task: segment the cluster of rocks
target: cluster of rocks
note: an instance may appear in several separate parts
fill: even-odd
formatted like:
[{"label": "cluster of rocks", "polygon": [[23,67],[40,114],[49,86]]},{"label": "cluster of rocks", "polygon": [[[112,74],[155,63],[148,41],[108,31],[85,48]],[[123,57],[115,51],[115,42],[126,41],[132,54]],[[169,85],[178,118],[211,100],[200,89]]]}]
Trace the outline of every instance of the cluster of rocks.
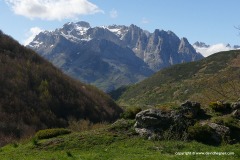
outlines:
[{"label": "cluster of rocks", "polygon": [[[140,135],[149,139],[164,139],[168,136],[177,137],[183,139],[183,138],[188,139],[188,128],[196,124],[200,124],[200,126],[205,126],[210,127],[211,131],[211,135],[210,136],[214,142],[214,143],[219,144],[225,139],[231,136],[231,131],[229,127],[215,123],[211,122],[207,117],[205,113],[201,108],[200,103],[187,101],[178,108],[180,109],[167,111],[159,109],[149,109],[139,112],[136,116],[136,122],[134,126],[136,132]],[[234,111],[233,111],[232,115],[239,119],[239,110],[240,102],[233,104]]]},{"label": "cluster of rocks", "polygon": [[240,101],[237,102],[232,104],[232,108],[233,112],[231,113],[233,117],[238,118],[236,119],[240,119]]},{"label": "cluster of rocks", "polygon": [[176,132],[180,136],[187,130],[188,126],[194,125],[195,121],[197,121],[193,118],[196,118],[200,112],[201,111],[200,104],[196,102],[192,102],[188,101],[186,103],[182,104],[179,110],[163,111],[165,110],[157,109],[148,109],[141,112],[136,115],[136,122],[134,126],[137,133],[148,138],[149,139],[156,138],[160,139],[164,138],[162,134],[166,131],[168,131],[172,133]]}]

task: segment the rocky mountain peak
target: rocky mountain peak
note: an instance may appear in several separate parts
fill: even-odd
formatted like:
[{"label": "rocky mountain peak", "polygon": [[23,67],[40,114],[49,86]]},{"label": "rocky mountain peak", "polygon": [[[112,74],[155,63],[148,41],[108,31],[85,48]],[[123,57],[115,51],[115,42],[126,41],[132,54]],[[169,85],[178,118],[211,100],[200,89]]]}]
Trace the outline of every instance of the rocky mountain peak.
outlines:
[{"label": "rocky mountain peak", "polygon": [[28,46],[36,51],[43,56],[51,61],[57,66],[76,78],[88,83],[96,84],[100,86],[105,86],[102,89],[118,87],[119,84],[112,83],[111,77],[105,77],[108,75],[114,77],[119,77],[119,81],[124,82],[120,79],[125,79],[125,84],[134,83],[161,69],[175,64],[197,60],[203,57],[195,51],[186,38],[181,39],[171,31],[166,31],[157,29],[152,33],[148,32],[133,24],[129,26],[119,25],[101,26],[92,28],[88,22],[81,21],[74,23],[66,23],[63,27],[51,32],[41,32]]},{"label": "rocky mountain peak", "polygon": [[231,48],[231,45],[229,43],[225,46]]},{"label": "rocky mountain peak", "polygon": [[61,29],[70,30],[75,29],[80,27],[83,28],[90,28],[91,27],[89,23],[84,21],[80,21],[75,23],[73,22],[71,22],[65,23]]},{"label": "rocky mountain peak", "polygon": [[233,48],[236,49],[240,49],[240,45],[234,45]]},{"label": "rocky mountain peak", "polygon": [[187,38],[183,37],[184,38],[181,38],[178,51],[180,53],[188,53],[186,54],[193,53],[195,51],[196,52],[194,48],[192,46],[188,41]]},{"label": "rocky mountain peak", "polygon": [[91,27],[89,23],[84,21],[80,21],[76,23],[77,26],[86,28],[90,28]]},{"label": "rocky mountain peak", "polygon": [[60,29],[71,30],[74,28],[75,24],[76,23],[70,22],[65,24],[64,24],[62,28]]},{"label": "rocky mountain peak", "polygon": [[155,29],[153,33],[155,35],[159,35],[160,31],[159,29]]},{"label": "rocky mountain peak", "polygon": [[182,39],[181,37],[179,48],[188,46],[189,45],[190,45],[188,41],[184,36]]},{"label": "rocky mountain peak", "polygon": [[203,42],[200,42],[198,41],[193,44],[193,45],[197,47],[203,48],[207,48],[211,46],[209,45],[208,45]]}]

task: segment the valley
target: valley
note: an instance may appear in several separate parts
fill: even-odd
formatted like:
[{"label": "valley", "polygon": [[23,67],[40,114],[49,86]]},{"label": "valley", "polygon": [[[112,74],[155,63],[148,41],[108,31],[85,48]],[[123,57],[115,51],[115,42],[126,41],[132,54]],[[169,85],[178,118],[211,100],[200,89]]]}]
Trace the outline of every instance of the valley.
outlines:
[{"label": "valley", "polygon": [[[93,30],[94,34],[103,36],[103,39],[94,38],[90,40],[85,37],[80,40],[71,36],[55,35],[57,37],[48,40],[53,42],[57,41],[53,50],[47,53],[48,48],[42,42],[36,43],[38,38],[49,36],[50,32],[41,32],[31,44],[43,49],[40,56],[32,50],[21,45],[10,36],[0,33],[0,83],[2,90],[0,90],[0,113],[1,117],[0,132],[1,147],[0,152],[0,159],[52,159],[160,159],[180,159],[184,158],[191,159],[217,159],[240,159],[239,143],[240,124],[239,119],[240,97],[239,82],[239,62],[240,52],[236,50],[216,53],[206,58],[197,53],[185,38],[179,39],[171,32],[156,30],[152,36],[157,35],[160,44],[162,36],[170,36],[168,44],[172,43],[173,36],[178,43],[178,52],[172,51],[172,55],[181,54],[176,60],[166,58],[168,63],[154,63],[147,60],[138,52],[134,51],[135,43],[124,47],[122,43],[124,38],[116,28],[126,29],[123,33],[127,36],[132,27],[140,33],[146,33],[132,24],[129,28],[125,26],[112,26],[107,28],[90,28],[88,23],[80,22],[75,24],[71,23],[66,24],[67,27],[82,25],[78,30],[81,34]],[[75,71],[88,80],[88,84],[65,75],[67,68],[70,74]],[[109,95],[89,84],[96,84],[105,91],[111,91]],[[110,40],[106,38],[106,33],[110,34],[113,38],[120,37],[120,39]],[[76,64],[75,68],[70,68],[68,64]],[[166,54],[159,51],[156,55]],[[153,42],[150,35],[149,43]],[[44,59],[45,58],[53,62],[53,64]],[[84,25],[90,29],[83,29]],[[149,48],[145,48],[145,55]],[[52,43],[46,42],[52,47]],[[194,57],[200,55],[199,59]]]}]

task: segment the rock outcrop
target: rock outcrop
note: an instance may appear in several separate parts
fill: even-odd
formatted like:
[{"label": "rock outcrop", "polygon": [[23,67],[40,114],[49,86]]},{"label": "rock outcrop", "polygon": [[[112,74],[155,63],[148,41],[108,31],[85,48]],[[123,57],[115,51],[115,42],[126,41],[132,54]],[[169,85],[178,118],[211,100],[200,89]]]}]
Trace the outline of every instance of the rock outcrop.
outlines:
[{"label": "rock outcrop", "polygon": [[232,112],[232,116],[238,119],[240,119],[240,109],[237,109]]},{"label": "rock outcrop", "polygon": [[230,128],[223,125],[215,124],[217,123],[207,122],[203,122],[200,124],[204,126],[205,125],[209,126],[212,130],[211,134],[210,136],[214,144],[219,144],[223,141],[226,140],[224,141],[228,141],[228,139],[230,136]]},{"label": "rock outcrop", "polygon": [[[136,116],[136,122],[134,126],[137,133],[150,139],[155,138],[162,139],[165,131],[168,131],[178,135],[180,137],[184,134],[189,126],[193,125],[195,121],[194,118],[196,118],[200,110],[200,104],[196,102],[192,102],[188,101],[186,103],[182,104],[179,110],[174,111],[165,111],[158,109],[148,109],[138,113]],[[189,115],[190,113],[191,117],[189,119]]]},{"label": "rock outcrop", "polygon": [[[183,139],[187,139],[191,140],[193,139],[204,143],[216,145],[220,144],[224,141],[225,142],[233,142],[235,138],[230,136],[232,136],[231,131],[236,130],[236,127],[232,129],[221,122],[212,122],[210,118],[206,119],[206,114],[201,108],[200,103],[196,102],[187,101],[180,106],[180,107],[175,110],[167,110],[169,111],[158,109],[149,109],[139,112],[136,116],[136,122],[134,126],[136,132],[141,136],[145,137],[149,139],[166,139],[166,137],[169,139],[174,139],[174,138],[179,140]],[[231,115],[239,119],[239,111],[237,108]]]},{"label": "rock outcrop", "polygon": [[240,109],[240,101],[233,103],[231,107],[232,107],[233,111],[234,110]]}]

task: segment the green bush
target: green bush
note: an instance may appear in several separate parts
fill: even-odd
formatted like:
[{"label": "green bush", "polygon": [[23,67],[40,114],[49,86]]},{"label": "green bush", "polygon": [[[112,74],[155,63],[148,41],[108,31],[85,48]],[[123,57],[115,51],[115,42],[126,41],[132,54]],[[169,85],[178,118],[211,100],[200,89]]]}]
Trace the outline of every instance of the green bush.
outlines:
[{"label": "green bush", "polygon": [[202,125],[197,123],[197,124],[193,125],[195,126],[190,126],[188,129],[189,138],[197,141],[200,142],[207,144],[214,144],[216,143],[212,137],[212,136],[214,133],[213,129],[206,125]]},{"label": "green bush", "polygon": [[229,113],[231,110],[231,104],[229,103],[225,103],[218,101],[216,102],[211,102],[209,105],[209,106],[213,111],[223,113]]},{"label": "green bush", "polygon": [[142,111],[143,110],[139,107],[131,107],[133,108],[129,108],[124,111],[121,115],[121,118],[128,119],[135,119],[136,114]]},{"label": "green bush", "polygon": [[57,136],[71,133],[71,131],[67,129],[61,128],[55,128],[53,129],[47,129],[38,131],[35,135],[36,138],[39,139],[45,139],[52,138]]},{"label": "green bush", "polygon": [[135,134],[135,131],[132,130],[134,130],[133,127],[135,123],[135,120],[128,120],[124,119],[120,119],[118,120],[114,123],[113,123],[109,129],[110,131],[122,133],[131,134]]},{"label": "green bush", "polygon": [[38,146],[39,144],[38,139],[35,137],[33,137],[31,141],[34,146]]},{"label": "green bush", "polygon": [[222,125],[224,125],[230,128],[231,129],[235,129],[240,130],[240,125],[239,120],[238,120],[235,118],[229,115],[226,116],[216,117],[212,119],[212,122]]},{"label": "green bush", "polygon": [[67,156],[69,157],[73,157],[72,153],[70,151],[66,151]]}]

